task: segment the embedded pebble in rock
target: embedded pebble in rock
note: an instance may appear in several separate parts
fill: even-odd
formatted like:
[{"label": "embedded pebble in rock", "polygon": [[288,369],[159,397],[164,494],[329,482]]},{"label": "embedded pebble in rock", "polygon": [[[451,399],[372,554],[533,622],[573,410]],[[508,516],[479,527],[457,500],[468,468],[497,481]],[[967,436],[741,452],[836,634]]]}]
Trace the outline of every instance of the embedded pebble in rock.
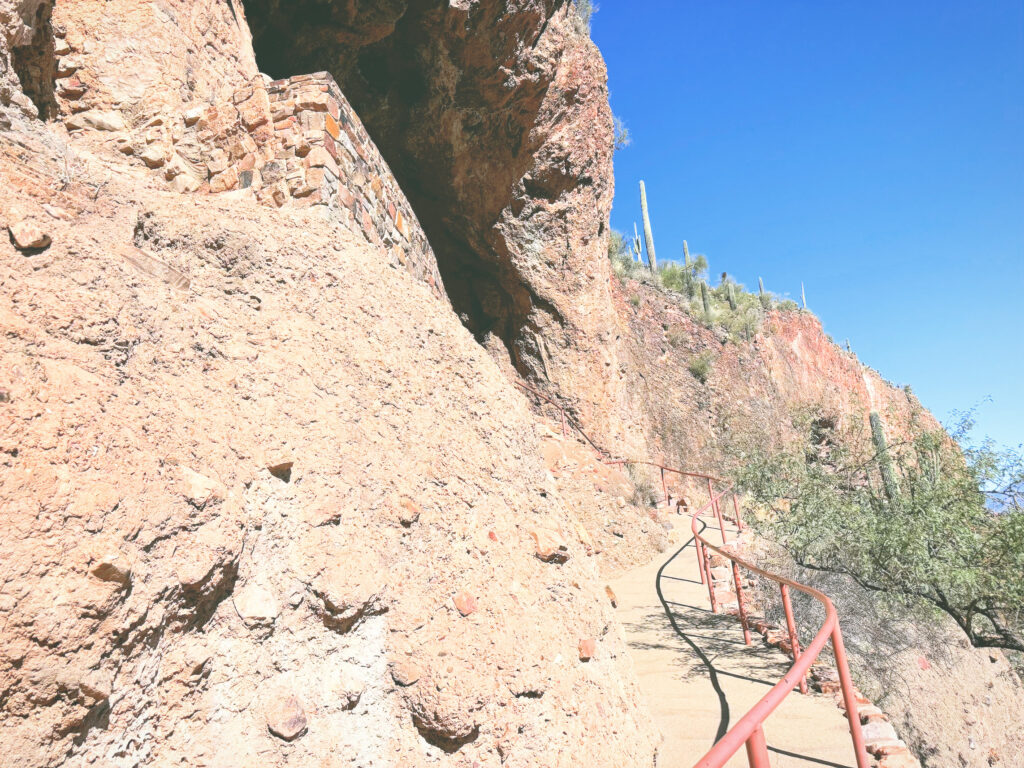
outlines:
[{"label": "embedded pebble in rock", "polygon": [[476,598],[464,591],[459,591],[453,598],[454,605],[462,616],[468,616],[478,610],[478,606]]},{"label": "embedded pebble in rock", "polygon": [[281,458],[270,462],[267,466],[267,470],[275,477],[285,482],[290,482],[294,464],[294,460]]},{"label": "embedded pebble in rock", "polygon": [[79,683],[79,689],[91,702],[96,703],[108,700],[111,694],[111,686],[110,677],[100,672],[89,672]]},{"label": "embedded pebble in rock", "polygon": [[391,676],[395,683],[402,687],[408,687],[417,683],[423,673],[411,660],[405,659],[391,661],[390,668]]},{"label": "embedded pebble in rock", "polygon": [[36,223],[30,220],[23,220],[9,225],[10,236],[15,246],[22,251],[30,251],[44,249],[51,245],[51,237]]},{"label": "embedded pebble in rock", "polygon": [[151,146],[142,152],[140,157],[148,167],[154,169],[163,166],[165,162],[165,153],[159,147]]},{"label": "embedded pebble in rock", "polygon": [[588,661],[592,659],[596,652],[596,642],[595,638],[584,638],[579,641],[578,646],[578,653],[580,661]]},{"label": "embedded pebble in rock", "polygon": [[126,584],[131,580],[131,569],[127,562],[117,553],[99,557],[91,566],[90,571],[95,577],[103,581],[114,582]]},{"label": "embedded pebble in rock", "polygon": [[124,130],[126,126],[124,120],[118,113],[114,112],[89,111],[82,114],[81,117],[85,125],[99,131],[115,132]]},{"label": "embedded pebble in rock", "polygon": [[569,559],[568,546],[558,533],[547,529],[532,529],[530,534],[535,543],[536,556],[542,561],[552,563],[564,563]]},{"label": "embedded pebble in rock", "polygon": [[307,719],[303,708],[295,695],[274,695],[270,701],[265,705],[267,726],[270,732],[279,738],[289,742],[295,740],[307,730]]},{"label": "embedded pebble in rock", "polygon": [[403,499],[400,505],[399,514],[399,522],[405,527],[409,527],[414,523],[418,521],[422,511],[418,504],[409,499]]},{"label": "embedded pebble in rock", "polygon": [[242,589],[233,596],[234,607],[247,626],[254,626],[272,623],[278,616],[280,612],[279,603],[271,592],[257,585],[251,585]]}]

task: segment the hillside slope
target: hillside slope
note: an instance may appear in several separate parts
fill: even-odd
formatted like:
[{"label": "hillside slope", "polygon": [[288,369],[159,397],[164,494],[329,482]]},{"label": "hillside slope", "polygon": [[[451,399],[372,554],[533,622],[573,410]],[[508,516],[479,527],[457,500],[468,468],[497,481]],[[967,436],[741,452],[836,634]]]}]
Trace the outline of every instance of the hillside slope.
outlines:
[{"label": "hillside slope", "polygon": [[[6,523],[0,543],[0,748],[13,766],[68,765],[539,765],[652,766],[658,740],[641,705],[602,577],[646,561],[662,546],[671,519],[644,504],[645,484],[600,464],[595,453],[553,433],[512,381],[522,375],[558,401],[611,454],[709,470],[726,467],[732,438],[783,440],[794,409],[817,408],[824,427],[879,409],[896,435],[929,414],[830,342],[810,315],[777,315],[751,343],[727,343],[649,287],[617,282],[606,257],[612,188],[612,126],[603,61],[568,2],[557,0],[393,0],[343,3],[222,0],[0,0],[0,228],[0,474],[0,502]],[[687,368],[703,352],[713,361],[702,383]],[[992,681],[980,672],[970,696]]]},{"label": "hillside slope", "polygon": [[[618,628],[572,517],[546,474],[529,404],[506,380],[442,300],[340,228],[296,212],[274,212],[241,200],[193,200],[150,187],[147,178],[80,150],[77,180],[63,184],[60,139],[32,129],[0,151],[4,224],[34,221],[53,239],[48,249],[27,252],[0,242],[0,356],[3,360],[0,495],[6,527],[0,546],[4,624],[0,639],[0,745],[11,767],[103,763],[163,765],[315,764],[328,759],[352,765],[495,764],[652,765],[655,739],[639,707]],[[555,543],[556,556],[542,561],[536,538]],[[595,639],[593,658],[582,659],[577,645]]]},{"label": "hillside slope", "polygon": [[[808,437],[799,431],[812,424],[822,438],[852,440],[859,426],[862,441],[869,442],[868,413],[881,412],[890,444],[909,438],[915,430],[935,430],[941,426],[908,389],[894,385],[829,339],[817,318],[807,312],[773,311],[750,341],[729,339],[721,329],[708,328],[684,310],[677,297],[635,280],[615,281],[616,306],[629,325],[628,351],[634,363],[632,386],[650,419],[649,451],[670,465],[729,472],[752,446],[759,450]],[[889,604],[843,577],[797,570],[785,555],[771,561],[770,568],[819,587],[833,598],[842,617],[854,678],[865,693],[886,710],[926,768],[1011,766],[1024,763],[1024,741],[1017,726],[1024,716],[1024,686],[1001,651],[973,648],[951,619],[918,605],[915,610]],[[709,362],[703,380],[690,371],[692,362],[702,358]],[[691,486],[685,490],[695,499],[706,499],[702,488]],[[802,612],[812,613],[813,602],[800,599]]]}]

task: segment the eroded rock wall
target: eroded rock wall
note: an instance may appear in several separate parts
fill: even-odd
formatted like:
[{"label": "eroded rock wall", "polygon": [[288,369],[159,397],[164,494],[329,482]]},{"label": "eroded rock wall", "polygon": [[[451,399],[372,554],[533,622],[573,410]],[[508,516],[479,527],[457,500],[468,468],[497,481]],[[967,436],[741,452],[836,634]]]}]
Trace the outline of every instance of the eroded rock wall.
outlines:
[{"label": "eroded rock wall", "polygon": [[[635,281],[616,282],[616,302],[619,313],[630,323],[631,382],[649,415],[648,451],[679,466],[700,467],[724,472],[745,445],[776,445],[805,435],[797,433],[794,421],[815,422],[823,432],[845,435],[858,430],[866,444],[871,439],[866,420],[873,409],[882,415],[890,441],[902,440],[918,429],[931,430],[941,426],[908,389],[893,385],[851,353],[842,349],[827,336],[819,319],[806,312],[774,311],[766,318],[759,332],[748,341],[729,339],[722,329],[712,330],[696,320],[684,306],[667,294]],[[691,364],[700,357],[707,362],[707,373],[692,373]]]},{"label": "eroded rock wall", "polygon": [[[220,174],[267,148],[284,121],[306,138],[302,113],[332,114],[300,103],[276,120],[269,85],[252,64],[243,17],[232,3],[59,2],[51,23],[17,24],[53,45],[54,116],[40,113],[18,79],[12,126],[0,138],[0,504],[6,520],[0,543],[0,752],[10,766],[260,765],[653,765],[656,746],[596,564],[596,549],[546,473],[534,415],[442,299],[391,263],[383,244],[309,208],[261,206],[252,188],[207,194]],[[173,183],[186,172],[166,173],[193,126],[206,172],[198,188]],[[255,161],[306,160],[295,142]],[[636,517],[609,505],[601,517]],[[8,35],[1,59],[12,63]]]},{"label": "eroded rock wall", "polygon": [[271,209],[226,196],[190,199],[95,155],[69,183],[61,183],[62,157],[26,139],[38,157],[31,184],[16,151],[0,141],[0,226],[25,217],[46,231],[50,246],[24,250],[0,240],[0,565],[0,752],[5,766],[338,765],[652,766],[655,746],[587,539],[546,471],[531,409],[442,301],[409,275],[382,265],[380,251],[306,210]]},{"label": "eroded rock wall", "polygon": [[[629,361],[621,346],[622,326],[610,299],[606,228],[612,197],[612,125],[603,59],[581,26],[572,3],[547,0],[496,2],[277,3],[272,0],[180,2],[54,0],[52,25],[46,19],[51,4],[41,3],[33,27],[19,26],[21,39],[33,29],[43,72],[33,78],[48,100],[45,112],[82,139],[123,154],[126,162],[162,178],[179,193],[244,192],[269,205],[324,205],[423,279],[449,295],[465,326],[511,370],[563,401],[605,446],[632,444],[636,419],[624,384]],[[357,126],[355,146],[346,157],[308,158],[311,147],[331,144],[323,126],[289,126],[281,104],[270,105],[270,79],[260,69],[284,81],[326,70],[342,85],[333,99]],[[379,194],[393,176],[398,194]],[[403,239],[403,222],[415,233]],[[257,34],[254,56],[250,24]]]},{"label": "eroded rock wall", "polygon": [[[75,138],[124,157],[124,163],[149,171],[180,193],[214,193],[237,192],[270,206],[311,206],[387,252],[387,262],[406,269],[444,295],[433,252],[409,202],[354,111],[329,75],[315,72],[276,82],[258,72],[243,11],[236,2],[152,3],[127,0],[104,4],[58,0],[49,23],[49,5],[39,7],[33,48],[52,71],[22,81],[44,83],[54,106],[42,117],[53,117]],[[18,34],[23,40],[30,32],[26,26]]]},{"label": "eroded rock wall", "polygon": [[50,18],[53,0],[0,0],[0,122],[0,128],[10,128],[11,113],[35,118],[46,114],[53,106],[52,89],[47,90],[47,84],[53,80],[52,32]]},{"label": "eroded rock wall", "polygon": [[554,0],[517,0],[512,3],[411,1],[327,3],[248,0],[245,4],[261,65],[277,78],[320,69],[331,71],[367,126],[413,204],[435,250],[447,291],[462,319],[479,341],[577,412],[596,436],[610,445],[631,441],[622,413],[627,413],[620,324],[610,301],[606,227],[612,198],[612,126],[604,65],[599,52],[581,28],[573,4]]}]

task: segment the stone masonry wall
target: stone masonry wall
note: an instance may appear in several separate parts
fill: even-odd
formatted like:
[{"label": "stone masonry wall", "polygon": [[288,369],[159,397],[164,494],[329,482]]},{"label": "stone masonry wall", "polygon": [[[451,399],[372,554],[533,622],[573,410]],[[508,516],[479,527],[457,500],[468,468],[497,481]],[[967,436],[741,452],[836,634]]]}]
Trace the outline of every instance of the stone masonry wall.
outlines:
[{"label": "stone masonry wall", "polygon": [[89,54],[74,24],[57,23],[53,30],[57,77],[54,94],[63,123],[72,134],[92,137],[159,173],[179,193],[237,193],[271,206],[312,207],[386,252],[392,265],[405,269],[430,286],[436,296],[446,298],[433,251],[416,216],[383,157],[331,75],[325,71],[272,82],[266,75],[245,75],[247,67],[228,62],[220,91],[207,101],[183,101],[111,87],[110,62]]},{"label": "stone masonry wall", "polygon": [[[445,294],[433,252],[411,206],[369,134],[329,73],[321,72],[275,81],[259,78],[234,93],[231,105],[212,105],[200,115],[185,115],[186,126],[195,119],[194,141],[189,143],[204,150],[205,164],[194,182],[178,186],[217,193],[249,189],[259,202],[273,206],[309,206],[327,218],[335,219],[388,254],[393,265],[404,268],[429,286],[439,298]],[[193,133],[186,128],[185,140]]]},{"label": "stone masonry wall", "polygon": [[393,258],[440,295],[443,289],[433,252],[411,206],[379,151],[331,75],[322,72],[271,82],[267,88],[272,114],[274,134],[280,146],[274,159],[262,169],[263,197],[270,195],[276,204],[288,199],[322,209],[326,217],[337,218],[370,242],[387,250]]}]

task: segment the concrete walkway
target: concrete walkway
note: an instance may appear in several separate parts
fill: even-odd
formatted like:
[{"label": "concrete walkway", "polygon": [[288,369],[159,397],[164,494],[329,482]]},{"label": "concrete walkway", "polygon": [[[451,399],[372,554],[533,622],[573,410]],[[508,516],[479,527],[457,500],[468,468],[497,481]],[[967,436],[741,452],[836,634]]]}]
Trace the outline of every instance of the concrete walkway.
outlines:
[{"label": "concrete walkway", "polygon": [[[700,582],[692,541],[673,560],[673,555],[682,543],[690,541],[689,518],[679,518],[673,547],[653,561],[611,582],[640,686],[654,720],[664,737],[657,768],[691,768],[726,730],[738,721],[787,671],[790,659],[777,649],[766,646],[755,632],[751,647],[745,647],[737,618],[710,613],[707,590]],[[847,721],[831,697],[812,694],[805,697],[795,690],[764,724],[772,768],[855,767],[855,761]],[[657,595],[658,570],[667,562],[660,578],[661,591],[676,623],[675,629]],[[747,766],[746,752],[742,749],[727,765]],[[719,530],[709,519],[708,538],[718,542]]]}]

